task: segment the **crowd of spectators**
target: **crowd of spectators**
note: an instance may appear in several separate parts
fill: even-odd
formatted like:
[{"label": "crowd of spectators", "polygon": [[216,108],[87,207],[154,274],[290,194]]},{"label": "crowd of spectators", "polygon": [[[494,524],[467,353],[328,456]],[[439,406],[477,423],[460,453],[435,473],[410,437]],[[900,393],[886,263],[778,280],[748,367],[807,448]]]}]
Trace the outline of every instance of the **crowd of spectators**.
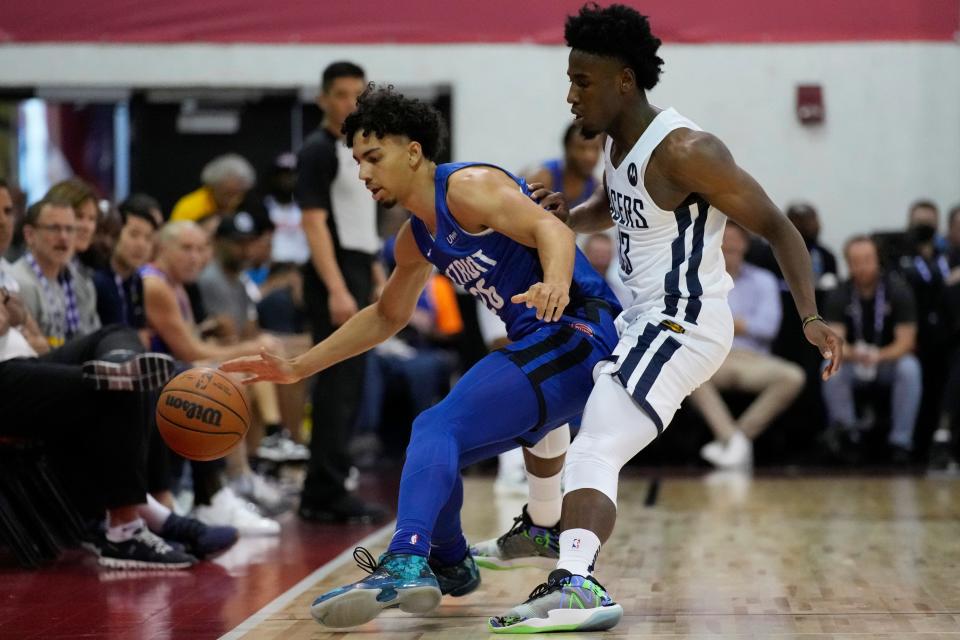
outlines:
[{"label": "crowd of spectators", "polygon": [[[296,504],[300,519],[322,523],[380,522],[388,509],[356,497],[359,471],[380,469],[401,458],[413,417],[436,402],[483,351],[506,344],[490,316],[440,273],[431,278],[409,327],[385,344],[288,389],[261,382],[244,388],[256,417],[245,442],[222,461],[190,462],[175,456],[156,433],[150,409],[160,386],[178,371],[260,351],[299,354],[377,297],[392,266],[392,241],[405,212],[378,210],[356,175],[339,129],[366,84],[362,68],[344,61],[326,68],[318,100],[325,119],[297,153],[284,153],[259,173],[236,153],[214,158],[202,169],[201,187],[180,199],[169,214],[151,196],[139,193],[113,205],[78,178],[58,183],[38,202],[17,211],[17,188],[0,181],[0,352],[0,436],[44,439],[87,523],[86,543],[107,566],[182,568],[231,546],[240,535],[276,535],[281,529],[276,516]],[[729,222],[722,242],[726,267],[735,284],[729,299],[736,323],[733,350],[713,379],[695,392],[668,435],[694,443],[704,461],[720,469],[747,469],[756,462],[879,463],[953,471],[960,400],[960,206],[942,221],[936,204],[922,199],[910,208],[904,230],[850,237],[841,250],[845,269],[819,240],[820,219],[812,204],[795,204],[785,212],[809,247],[821,313],[845,340],[845,366],[838,375],[822,383],[820,356],[806,342],[772,251],[744,229]],[[524,174],[580,201],[595,189],[600,146],[571,126],[563,135],[563,155]],[[579,239],[584,253],[627,306],[632,294],[618,281],[616,238],[603,232]],[[276,470],[289,463],[304,469],[293,489],[254,469]],[[501,479],[520,478],[521,456],[501,457]],[[767,434],[789,429],[773,446],[760,446]]]}]

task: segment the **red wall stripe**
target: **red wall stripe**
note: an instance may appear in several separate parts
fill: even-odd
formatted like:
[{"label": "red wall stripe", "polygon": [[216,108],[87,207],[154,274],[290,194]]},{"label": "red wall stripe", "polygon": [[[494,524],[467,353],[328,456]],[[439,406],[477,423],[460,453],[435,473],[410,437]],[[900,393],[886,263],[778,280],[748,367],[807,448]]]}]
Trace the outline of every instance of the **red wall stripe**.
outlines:
[{"label": "red wall stripe", "polygon": [[[562,43],[563,18],[581,7],[581,0],[403,0],[165,0],[45,0],[6,0],[0,10],[0,42],[231,43],[415,43],[528,42],[548,44]],[[960,28],[960,0],[670,0],[627,2],[649,15],[656,34],[666,42],[798,42],[902,40],[954,41]]]}]

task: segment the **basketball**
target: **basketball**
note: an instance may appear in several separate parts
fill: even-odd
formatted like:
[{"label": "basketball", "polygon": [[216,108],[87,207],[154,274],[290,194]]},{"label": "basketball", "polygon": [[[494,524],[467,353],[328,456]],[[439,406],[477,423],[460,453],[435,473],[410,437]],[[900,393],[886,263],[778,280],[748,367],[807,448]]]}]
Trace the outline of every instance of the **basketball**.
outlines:
[{"label": "basketball", "polygon": [[223,457],[244,439],[250,423],[250,411],[241,391],[236,384],[220,371],[208,368],[193,368],[178,375],[167,383],[160,394],[156,411],[157,428],[167,445],[176,453],[186,458],[201,461],[213,460]]}]

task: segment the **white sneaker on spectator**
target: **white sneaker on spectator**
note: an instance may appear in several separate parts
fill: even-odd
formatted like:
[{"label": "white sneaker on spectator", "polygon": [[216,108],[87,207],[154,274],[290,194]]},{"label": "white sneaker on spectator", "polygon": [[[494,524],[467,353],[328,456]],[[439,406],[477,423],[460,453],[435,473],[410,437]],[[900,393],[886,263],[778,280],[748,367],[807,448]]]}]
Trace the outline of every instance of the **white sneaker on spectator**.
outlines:
[{"label": "white sneaker on spectator", "polygon": [[723,469],[748,469],[753,465],[752,442],[742,432],[738,430],[730,437],[716,463],[717,467]]},{"label": "white sneaker on spectator", "polygon": [[722,456],[724,449],[724,443],[719,440],[715,440],[708,443],[701,448],[700,453],[701,457],[713,465],[718,467],[718,461]]},{"label": "white sneaker on spectator", "polygon": [[295,442],[284,432],[280,432],[263,438],[256,452],[256,457],[273,462],[285,462],[306,461],[310,459],[310,451],[308,447]]},{"label": "white sneaker on spectator", "polygon": [[347,492],[353,493],[358,489],[360,476],[359,469],[355,466],[351,466],[348,471],[348,475],[344,480],[344,487]]},{"label": "white sneaker on spectator", "polygon": [[528,492],[528,486],[522,451],[520,447],[503,453],[498,456],[498,471],[494,486],[495,495],[506,496],[526,496]]},{"label": "white sneaker on spectator", "polygon": [[193,517],[208,525],[219,525],[235,527],[241,536],[278,535],[280,531],[280,524],[275,520],[258,515],[253,506],[239,498],[229,487],[224,487],[213,496],[210,505],[197,505],[194,510]]},{"label": "white sneaker on spectator", "polygon": [[245,473],[231,480],[230,487],[238,497],[253,503],[258,507],[261,512],[267,515],[276,515],[291,508],[292,504],[282,491],[260,475],[253,473]]}]

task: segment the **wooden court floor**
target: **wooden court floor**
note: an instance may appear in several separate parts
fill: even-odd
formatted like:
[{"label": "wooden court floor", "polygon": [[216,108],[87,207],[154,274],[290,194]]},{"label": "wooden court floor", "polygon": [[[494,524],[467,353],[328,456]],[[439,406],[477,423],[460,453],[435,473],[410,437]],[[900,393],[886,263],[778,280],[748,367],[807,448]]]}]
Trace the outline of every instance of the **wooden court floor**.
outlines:
[{"label": "wooden court floor", "polygon": [[[654,505],[645,507],[650,480],[628,479],[621,488],[620,515],[614,537],[603,549],[596,576],[626,609],[622,623],[606,635],[634,638],[700,638],[909,639],[960,638],[960,480],[907,477],[839,478],[751,478],[740,475],[715,474],[701,478],[664,478]],[[350,561],[343,562],[289,603],[257,622],[243,637],[251,639],[383,638],[393,640],[486,638],[485,620],[522,600],[546,575],[533,569],[483,573],[483,586],[463,599],[446,598],[438,610],[423,618],[390,611],[371,623],[346,633],[330,633],[312,620],[307,607],[316,596],[330,588],[358,579],[363,573]],[[500,534],[523,502],[495,498],[490,480],[478,479],[466,483],[464,525],[471,540]],[[375,556],[383,550],[391,534],[385,530],[370,546]],[[538,637],[560,640],[575,634],[552,634]]]}]

